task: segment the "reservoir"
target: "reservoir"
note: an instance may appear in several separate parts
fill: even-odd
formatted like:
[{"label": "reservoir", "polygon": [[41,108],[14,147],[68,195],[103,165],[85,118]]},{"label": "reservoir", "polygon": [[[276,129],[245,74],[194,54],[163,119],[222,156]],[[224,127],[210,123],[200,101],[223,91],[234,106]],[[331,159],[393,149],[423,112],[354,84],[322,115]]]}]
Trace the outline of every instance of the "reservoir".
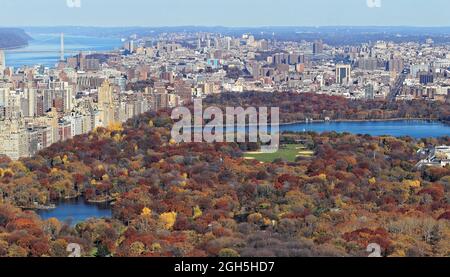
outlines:
[{"label": "reservoir", "polygon": [[429,137],[439,137],[450,136],[450,125],[435,121],[417,120],[399,120],[395,121],[357,121],[335,122],[299,123],[288,124],[280,126],[280,131],[303,132],[318,132],[316,133],[330,132],[334,131],[340,133],[346,132],[354,134],[366,134],[374,136],[383,136],[385,135],[398,137],[409,136],[417,139]]}]

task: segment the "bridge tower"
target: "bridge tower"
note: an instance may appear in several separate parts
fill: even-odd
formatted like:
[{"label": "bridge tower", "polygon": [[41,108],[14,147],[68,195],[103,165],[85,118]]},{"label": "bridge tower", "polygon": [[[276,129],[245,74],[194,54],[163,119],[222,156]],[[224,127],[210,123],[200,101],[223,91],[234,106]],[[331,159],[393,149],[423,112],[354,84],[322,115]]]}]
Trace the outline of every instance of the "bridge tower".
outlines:
[{"label": "bridge tower", "polygon": [[64,61],[65,59],[64,50],[65,52],[64,47],[64,33],[61,33],[60,48],[60,52],[61,56],[60,57],[60,61]]},{"label": "bridge tower", "polygon": [[3,71],[5,70],[6,66],[6,62],[5,55],[4,51],[0,49],[0,75],[3,75]]}]

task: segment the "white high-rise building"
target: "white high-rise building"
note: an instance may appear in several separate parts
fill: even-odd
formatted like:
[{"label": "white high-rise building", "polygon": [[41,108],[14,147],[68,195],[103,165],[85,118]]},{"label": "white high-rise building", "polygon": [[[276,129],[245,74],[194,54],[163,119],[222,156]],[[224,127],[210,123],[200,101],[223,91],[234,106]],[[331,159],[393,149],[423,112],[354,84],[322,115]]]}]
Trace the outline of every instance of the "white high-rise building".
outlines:
[{"label": "white high-rise building", "polygon": [[0,106],[7,107],[9,103],[9,101],[10,89],[7,87],[0,87]]},{"label": "white high-rise building", "polygon": [[36,90],[33,88],[26,88],[25,91],[25,93],[27,101],[27,107],[28,113],[25,115],[31,117],[35,117],[36,115]]},{"label": "white high-rise building", "polygon": [[350,84],[351,80],[351,65],[345,64],[337,64],[336,67],[336,82],[337,84],[346,85]]},{"label": "white high-rise building", "polygon": [[71,111],[73,108],[74,103],[73,102],[74,95],[72,87],[69,86],[67,82],[66,83],[65,81],[63,90],[64,104],[64,110],[67,112]]},{"label": "white high-rise building", "polygon": [[0,121],[0,154],[5,155],[9,157],[14,160],[17,160],[21,157],[25,157],[29,156],[29,148],[28,137],[26,129],[22,123],[18,121],[14,120],[8,120],[4,121]]},{"label": "white high-rise building", "polygon": [[232,41],[231,37],[226,37],[226,43],[228,52],[230,49],[231,51],[231,41]]},{"label": "white high-rise building", "polygon": [[113,91],[112,87],[107,79],[106,79],[98,90],[98,108],[100,113],[100,117],[101,123],[103,127],[108,127],[112,124],[114,123],[114,110]]}]

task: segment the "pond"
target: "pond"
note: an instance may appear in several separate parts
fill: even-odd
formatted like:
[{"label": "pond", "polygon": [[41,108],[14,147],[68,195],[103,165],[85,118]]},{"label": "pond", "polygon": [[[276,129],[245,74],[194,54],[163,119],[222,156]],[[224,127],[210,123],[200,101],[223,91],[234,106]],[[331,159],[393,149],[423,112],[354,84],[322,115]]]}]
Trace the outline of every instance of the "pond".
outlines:
[{"label": "pond", "polygon": [[62,222],[68,223],[72,226],[76,226],[75,225],[90,218],[111,218],[112,216],[111,206],[109,203],[95,204],[89,203],[85,201],[83,197],[79,197],[79,198],[67,200],[62,200],[56,203],[56,208],[48,210],[39,210],[35,212],[44,220],[51,218],[55,218]]}]

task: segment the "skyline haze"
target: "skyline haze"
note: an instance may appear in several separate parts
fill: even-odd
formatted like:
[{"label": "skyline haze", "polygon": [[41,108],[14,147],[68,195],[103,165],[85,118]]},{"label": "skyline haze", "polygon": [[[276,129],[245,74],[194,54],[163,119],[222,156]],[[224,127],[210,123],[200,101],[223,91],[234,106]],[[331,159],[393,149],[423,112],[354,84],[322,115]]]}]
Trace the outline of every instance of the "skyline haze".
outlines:
[{"label": "skyline haze", "polygon": [[1,0],[1,6],[8,11],[0,19],[0,26],[17,27],[40,26],[81,26],[104,27],[119,27],[140,26],[144,27],[197,26],[253,27],[272,26],[409,26],[442,27],[450,26],[450,19],[446,13],[450,8],[450,2],[443,0],[431,0],[427,1],[415,0],[343,0],[339,1],[323,0],[310,1],[270,0],[250,0],[246,1],[230,0],[225,3],[221,2],[204,0],[195,0],[189,1],[175,0],[170,2],[134,0],[122,1],[92,0],[44,0],[36,1],[14,0]]}]

